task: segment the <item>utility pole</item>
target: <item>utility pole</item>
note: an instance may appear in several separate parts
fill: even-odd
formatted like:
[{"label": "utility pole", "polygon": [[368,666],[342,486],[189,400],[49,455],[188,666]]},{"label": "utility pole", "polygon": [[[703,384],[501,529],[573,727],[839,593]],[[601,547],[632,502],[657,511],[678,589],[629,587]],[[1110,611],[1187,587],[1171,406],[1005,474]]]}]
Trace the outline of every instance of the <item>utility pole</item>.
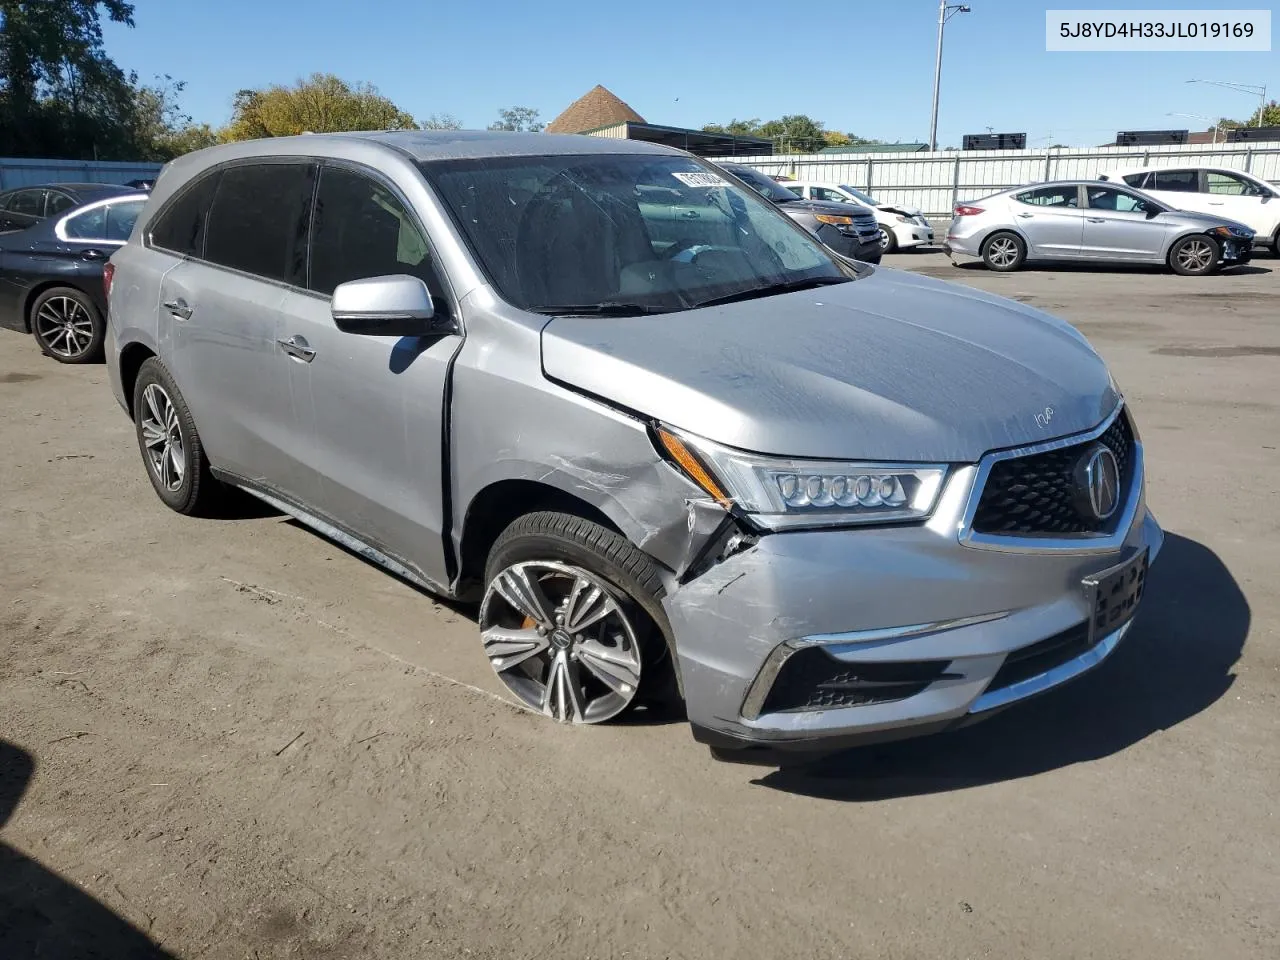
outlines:
[{"label": "utility pole", "polygon": [[1219,86],[1245,93],[1259,96],[1260,102],[1256,126],[1263,127],[1263,118],[1267,104],[1266,93],[1267,89],[1265,85],[1255,85],[1224,81],[1192,79],[1186,83],[1200,83]]},{"label": "utility pole", "polygon": [[945,24],[953,16],[958,13],[968,13],[972,11],[968,5],[954,4],[948,4],[946,0],[939,0],[936,60],[931,123],[929,141],[930,151],[937,151],[937,129],[939,106],[943,47]]}]

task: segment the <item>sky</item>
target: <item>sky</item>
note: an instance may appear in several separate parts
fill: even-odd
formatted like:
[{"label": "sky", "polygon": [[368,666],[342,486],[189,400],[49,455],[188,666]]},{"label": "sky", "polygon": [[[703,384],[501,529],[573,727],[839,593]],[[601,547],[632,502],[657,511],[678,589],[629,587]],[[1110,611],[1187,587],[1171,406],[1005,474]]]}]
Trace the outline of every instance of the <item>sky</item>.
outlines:
[{"label": "sky", "polygon": [[[470,129],[488,126],[503,106],[534,106],[546,122],[599,82],[651,122],[679,126],[805,113],[834,129],[892,142],[927,141],[933,85],[937,0],[557,0],[135,0],[135,28],[104,25],[106,50],[125,71],[136,71],[143,83],[163,73],[187,84],[180,101],[185,113],[216,126],[229,120],[234,92],[331,72],[350,82],[367,81],[414,117],[448,112]],[[969,0],[973,12],[955,16],[946,27],[939,143],[956,146],[965,133],[1027,132],[1029,145],[1087,146],[1110,142],[1119,129],[1207,129],[1209,124],[1170,113],[1246,118],[1257,106],[1256,98],[1224,88],[1185,82],[1193,77],[1267,86],[1280,99],[1278,53],[1050,53],[1045,51],[1045,9],[1274,9],[1274,0],[1076,0]]]}]

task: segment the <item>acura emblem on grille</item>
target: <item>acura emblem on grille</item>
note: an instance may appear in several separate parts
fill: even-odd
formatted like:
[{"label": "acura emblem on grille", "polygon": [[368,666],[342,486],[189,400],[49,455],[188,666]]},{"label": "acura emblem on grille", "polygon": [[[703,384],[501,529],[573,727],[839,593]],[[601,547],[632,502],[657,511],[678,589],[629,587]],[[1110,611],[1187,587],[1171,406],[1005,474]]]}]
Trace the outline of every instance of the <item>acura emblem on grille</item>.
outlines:
[{"label": "acura emblem on grille", "polygon": [[1109,519],[1118,508],[1120,497],[1120,481],[1118,461],[1113,451],[1103,444],[1097,444],[1087,450],[1078,462],[1075,471],[1076,505],[1082,516],[1104,520]]}]

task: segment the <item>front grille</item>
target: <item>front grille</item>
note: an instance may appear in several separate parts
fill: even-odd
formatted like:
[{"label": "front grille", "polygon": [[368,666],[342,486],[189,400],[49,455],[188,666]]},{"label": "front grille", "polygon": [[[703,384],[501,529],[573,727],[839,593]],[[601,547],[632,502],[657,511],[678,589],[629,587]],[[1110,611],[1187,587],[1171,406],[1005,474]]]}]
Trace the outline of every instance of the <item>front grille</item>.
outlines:
[{"label": "front grille", "polygon": [[1049,638],[1011,652],[985,691],[989,693],[1011,686],[1075,659],[1094,647],[1106,635],[1100,631],[1091,643],[1087,620],[1079,624]]},{"label": "front grille", "polygon": [[[1132,433],[1126,416],[1123,412],[1100,438],[1043,453],[997,461],[990,470],[972,523],[972,529],[978,533],[1012,535],[1045,534],[1086,534],[1103,532],[1122,511],[1124,499],[1130,494],[1135,462]],[[1077,509],[1075,469],[1083,454],[1100,442],[1111,449],[1119,466],[1121,507],[1105,522]]]},{"label": "front grille", "polygon": [[854,224],[857,230],[860,234],[878,234],[879,226],[875,218],[870,216],[861,216],[853,218]]},{"label": "front grille", "polygon": [[863,705],[901,700],[920,693],[943,675],[950,661],[916,661],[852,664],[832,657],[819,647],[810,647],[799,651],[788,658],[776,677],[762,708],[762,713],[791,712]]}]

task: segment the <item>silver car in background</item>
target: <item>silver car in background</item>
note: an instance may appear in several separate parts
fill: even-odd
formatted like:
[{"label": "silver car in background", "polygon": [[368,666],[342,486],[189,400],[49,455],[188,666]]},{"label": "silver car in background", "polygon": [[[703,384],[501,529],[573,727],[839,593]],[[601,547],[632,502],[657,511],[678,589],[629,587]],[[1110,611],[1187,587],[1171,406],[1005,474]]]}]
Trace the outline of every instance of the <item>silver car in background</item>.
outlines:
[{"label": "silver car in background", "polygon": [[924,733],[970,722],[1067,681],[1103,661],[1129,629],[1163,533],[1145,505],[1143,449],[1132,413],[1095,350],[1066,322],[992,294],[839,258],[757,193],[698,158],[654,144],[590,137],[448,131],[299,136],[221,146],[183,156],[167,166],[129,241],[110,261],[107,369],[114,394],[133,420],[144,469],[161,501],[182,514],[214,510],[224,486],[240,487],[432,594],[478,602],[477,643],[513,699],[557,721],[604,722],[678,690],[697,738],[728,756],[762,758]]},{"label": "silver car in background", "polygon": [[1096,181],[1064,181],[1026,185],[956,206],[943,249],[951,256],[980,257],[990,270],[1015,271],[1028,261],[1103,261],[1140,264],[1162,264],[1183,275],[1202,275],[1249,262],[1255,233],[1245,225],[1214,215],[1177,210],[1138,190],[1120,184]]}]

